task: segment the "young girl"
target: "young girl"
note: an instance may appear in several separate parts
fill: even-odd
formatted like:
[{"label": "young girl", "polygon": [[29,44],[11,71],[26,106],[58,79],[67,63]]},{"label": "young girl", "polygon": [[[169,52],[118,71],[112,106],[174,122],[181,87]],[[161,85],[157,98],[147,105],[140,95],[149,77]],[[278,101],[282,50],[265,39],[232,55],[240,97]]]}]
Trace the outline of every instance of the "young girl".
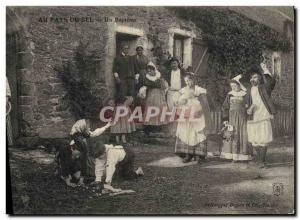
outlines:
[{"label": "young girl", "polygon": [[190,120],[190,116],[189,113],[192,112],[188,110],[183,120],[179,119],[176,133],[176,137],[175,154],[183,154],[186,156],[183,160],[185,163],[190,161],[194,157],[199,161],[205,159],[207,152],[207,148],[206,135],[205,130],[211,126],[210,113],[206,95],[206,89],[200,87],[195,84],[193,75],[186,75],[184,79],[186,86],[180,90],[181,96],[177,102],[179,106],[185,106],[187,109],[193,107],[195,113],[194,117],[197,117],[197,121]]},{"label": "young girl", "polygon": [[135,131],[135,125],[133,121],[128,121],[129,118],[131,113],[130,107],[131,103],[132,105],[133,99],[132,97],[126,97],[122,95],[118,94],[120,95],[117,95],[114,105],[115,109],[121,106],[124,107],[126,107],[128,111],[128,114],[119,118],[118,119],[115,123],[115,124],[111,126],[110,132],[113,134],[115,134],[116,142],[116,143],[120,143],[120,137],[123,144],[126,144],[127,142],[126,135],[131,133]]},{"label": "young girl", "polygon": [[226,124],[230,125],[232,128],[231,137],[227,138],[223,141],[223,145],[220,157],[223,158],[233,160],[234,162],[239,161],[247,161],[251,160],[251,154],[250,149],[248,145],[247,134],[247,130],[246,97],[246,91],[242,90],[239,82],[235,80],[231,80],[230,85],[232,90],[228,93],[222,107],[223,120],[224,120]]}]

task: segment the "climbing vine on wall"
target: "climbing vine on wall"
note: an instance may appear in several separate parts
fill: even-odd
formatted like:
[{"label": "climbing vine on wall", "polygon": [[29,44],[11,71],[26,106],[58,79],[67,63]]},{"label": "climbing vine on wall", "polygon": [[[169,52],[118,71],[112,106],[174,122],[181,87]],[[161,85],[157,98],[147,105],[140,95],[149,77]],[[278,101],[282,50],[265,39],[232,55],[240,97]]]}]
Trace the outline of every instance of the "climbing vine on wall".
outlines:
[{"label": "climbing vine on wall", "polygon": [[[248,69],[254,65],[259,65],[263,58],[263,51],[267,49],[277,51],[281,51],[286,52],[290,50],[291,46],[289,42],[284,36],[268,27],[230,10],[223,7],[188,7],[180,8],[174,7],[173,9],[182,18],[191,20],[193,22],[203,31],[202,36],[203,41],[207,44],[209,50],[208,51],[210,55],[208,63],[208,75],[223,79],[228,79],[240,74],[246,74]],[[222,83],[219,87],[217,84],[214,88],[215,92],[219,88],[220,95],[215,99],[220,104],[224,99],[224,86]]]},{"label": "climbing vine on wall", "polygon": [[229,77],[236,74],[244,73],[246,68],[254,64],[258,65],[262,60],[262,52],[267,49],[287,52],[290,48],[289,41],[282,35],[266,26],[245,17],[226,8],[210,7],[185,7],[184,10],[177,10],[181,17],[192,20],[203,32],[203,41],[208,45],[209,51],[214,62],[210,66],[210,70]]}]

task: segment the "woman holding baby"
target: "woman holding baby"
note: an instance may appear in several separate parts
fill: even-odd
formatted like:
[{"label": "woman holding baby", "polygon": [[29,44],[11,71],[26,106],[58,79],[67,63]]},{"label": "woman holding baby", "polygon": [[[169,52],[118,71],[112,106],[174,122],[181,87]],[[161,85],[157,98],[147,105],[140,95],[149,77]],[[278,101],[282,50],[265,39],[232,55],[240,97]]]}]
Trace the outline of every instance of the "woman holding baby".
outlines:
[{"label": "woman holding baby", "polygon": [[206,159],[207,152],[207,148],[206,133],[211,127],[212,123],[211,122],[209,106],[207,100],[207,96],[206,89],[202,88],[195,84],[194,74],[186,74],[184,78],[185,87],[179,90],[180,96],[175,102],[178,109],[181,109],[179,116],[176,135],[175,153],[184,156],[183,162],[186,163],[192,160],[193,158],[199,162],[200,162]]}]

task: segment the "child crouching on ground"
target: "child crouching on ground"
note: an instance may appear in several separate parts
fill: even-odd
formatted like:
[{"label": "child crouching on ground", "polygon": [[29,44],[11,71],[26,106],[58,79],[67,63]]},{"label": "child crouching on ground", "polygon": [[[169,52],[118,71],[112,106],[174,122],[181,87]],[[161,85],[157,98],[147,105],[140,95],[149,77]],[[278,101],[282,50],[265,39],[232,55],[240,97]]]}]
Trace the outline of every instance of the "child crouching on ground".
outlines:
[{"label": "child crouching on ground", "polygon": [[110,190],[114,192],[121,191],[120,189],[116,189],[111,186],[113,177],[116,170],[121,177],[125,179],[134,179],[138,177],[144,175],[142,168],[140,167],[134,172],[134,159],[135,155],[134,152],[120,145],[105,144],[98,147],[98,151],[96,155],[95,166],[95,174],[96,178],[92,185],[103,184],[104,182],[104,188]]}]

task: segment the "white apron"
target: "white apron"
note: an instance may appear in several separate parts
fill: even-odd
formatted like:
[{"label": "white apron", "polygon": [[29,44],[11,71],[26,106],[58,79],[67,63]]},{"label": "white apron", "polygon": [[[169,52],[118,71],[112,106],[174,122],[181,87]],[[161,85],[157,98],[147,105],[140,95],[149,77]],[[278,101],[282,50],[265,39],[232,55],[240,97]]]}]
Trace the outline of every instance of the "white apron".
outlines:
[{"label": "white apron", "polygon": [[251,96],[254,107],[255,106],[253,114],[253,120],[250,120],[247,122],[248,140],[254,146],[265,146],[269,143],[273,141],[273,136],[272,132],[271,119],[273,119],[273,115],[270,114],[267,109],[259,93],[258,88],[257,86],[253,86],[251,89]]}]

